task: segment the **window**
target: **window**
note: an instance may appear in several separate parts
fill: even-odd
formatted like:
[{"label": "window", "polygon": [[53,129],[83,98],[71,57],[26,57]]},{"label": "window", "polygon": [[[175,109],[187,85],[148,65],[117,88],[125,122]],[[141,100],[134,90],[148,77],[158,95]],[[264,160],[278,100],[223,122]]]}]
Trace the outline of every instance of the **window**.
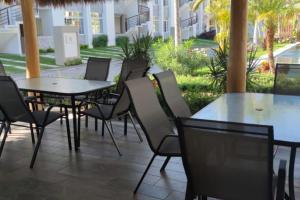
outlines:
[{"label": "window", "polygon": [[81,12],[75,11],[66,11],[65,14],[65,24],[68,25],[75,26],[79,27],[79,32],[80,34],[84,34],[83,21],[83,20]]},{"label": "window", "polygon": [[166,19],[163,23],[164,28],[164,32],[168,32],[168,21]]},{"label": "window", "polygon": [[153,32],[155,33],[159,32],[159,21],[157,16],[153,16]]},{"label": "window", "polygon": [[102,21],[101,14],[98,12],[91,12],[91,20],[92,30],[93,34],[98,34],[103,32]]}]

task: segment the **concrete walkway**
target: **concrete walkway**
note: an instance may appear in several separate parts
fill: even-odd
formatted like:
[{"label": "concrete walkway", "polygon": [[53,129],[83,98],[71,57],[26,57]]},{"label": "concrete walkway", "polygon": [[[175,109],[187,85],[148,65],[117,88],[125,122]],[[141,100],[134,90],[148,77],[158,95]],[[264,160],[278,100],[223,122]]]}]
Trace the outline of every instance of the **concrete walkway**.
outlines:
[{"label": "concrete walkway", "polygon": [[[86,64],[76,66],[59,68],[55,69],[42,70],[41,73],[41,77],[53,77],[70,78],[74,78],[79,79],[84,77],[85,72],[86,68]],[[112,60],[109,73],[108,80],[110,81],[114,80],[114,77],[118,75],[120,72],[122,64],[122,61],[118,60]],[[25,78],[25,73],[19,73],[18,74],[14,74],[10,75],[16,80],[23,79]],[[157,73],[161,71],[161,69],[157,66],[155,65],[151,67],[149,72],[152,74],[153,73]]]}]

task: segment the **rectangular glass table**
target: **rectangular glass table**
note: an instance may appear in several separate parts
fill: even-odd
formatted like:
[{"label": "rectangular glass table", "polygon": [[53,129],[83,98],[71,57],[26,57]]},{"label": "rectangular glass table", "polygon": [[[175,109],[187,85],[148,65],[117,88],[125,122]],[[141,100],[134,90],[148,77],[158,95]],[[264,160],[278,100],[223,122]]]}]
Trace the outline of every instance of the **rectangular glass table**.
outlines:
[{"label": "rectangular glass table", "polygon": [[298,96],[279,95],[255,93],[229,93],[223,95],[213,102],[192,116],[192,118],[199,119],[203,119],[221,121],[225,121],[242,123],[266,125],[272,125],[274,129],[274,140],[276,145],[286,146],[291,148],[289,167],[289,193],[290,199],[295,200],[294,187],[294,170],[296,154],[296,150],[300,147],[300,97]]},{"label": "rectangular glass table", "polygon": [[96,81],[77,79],[53,78],[44,77],[40,78],[36,78],[17,80],[16,83],[21,91],[30,92],[60,96],[70,98],[73,117],[73,124],[74,140],[75,150],[78,150],[79,146],[79,138],[77,132],[77,128],[76,105],[76,96],[85,95],[89,94],[93,92],[106,89],[111,87],[115,85],[115,82],[103,81]]}]

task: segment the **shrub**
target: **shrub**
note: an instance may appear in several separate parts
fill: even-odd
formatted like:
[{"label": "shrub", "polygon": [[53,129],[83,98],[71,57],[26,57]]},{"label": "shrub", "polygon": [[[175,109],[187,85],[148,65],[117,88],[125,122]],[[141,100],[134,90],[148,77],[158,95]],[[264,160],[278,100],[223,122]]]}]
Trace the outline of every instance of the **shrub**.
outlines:
[{"label": "shrub", "polygon": [[161,36],[157,36],[153,37],[153,42],[158,42],[159,40],[163,40],[163,37]]},{"label": "shrub", "polygon": [[99,36],[98,36],[94,38],[93,39],[93,47],[97,48],[98,47],[107,47],[108,42],[108,38],[107,35],[101,35]]},{"label": "shrub", "polygon": [[84,44],[85,45],[80,45],[80,49],[88,49],[88,45]]},{"label": "shrub", "polygon": [[47,53],[47,50],[45,49],[39,49],[39,51],[42,55],[43,54]]},{"label": "shrub", "polygon": [[200,68],[208,65],[208,60],[202,53],[198,52],[192,50],[192,40],[185,41],[184,43],[180,45],[176,48],[174,46],[174,42],[172,38],[165,42],[161,39],[156,42],[153,46],[155,50],[155,62],[164,69],[169,69],[173,70],[176,74],[183,75],[194,75],[196,70]]},{"label": "shrub", "polygon": [[77,59],[72,59],[65,62],[64,65],[67,66],[72,66],[82,64],[82,60],[79,58],[75,58]]},{"label": "shrub", "polygon": [[129,43],[129,38],[126,36],[118,36],[116,39],[116,46],[121,46],[125,43]]},{"label": "shrub", "polygon": [[122,53],[120,56],[124,59],[130,60],[141,59],[147,60],[150,65],[152,62],[152,57],[151,48],[153,41],[152,36],[148,33],[146,34],[141,36],[139,35],[133,36],[133,43],[131,44],[130,45],[128,40],[124,40],[124,43],[121,44]]},{"label": "shrub", "polygon": [[52,48],[48,48],[46,51],[48,52],[46,53],[54,53],[56,51]]}]

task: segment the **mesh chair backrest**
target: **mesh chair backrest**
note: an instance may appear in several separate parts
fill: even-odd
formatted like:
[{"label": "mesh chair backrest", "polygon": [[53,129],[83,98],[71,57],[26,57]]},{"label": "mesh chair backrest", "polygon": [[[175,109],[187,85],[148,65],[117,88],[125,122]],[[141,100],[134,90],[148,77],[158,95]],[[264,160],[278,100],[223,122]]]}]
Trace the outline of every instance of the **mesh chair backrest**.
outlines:
[{"label": "mesh chair backrest", "polygon": [[272,91],[276,94],[289,95],[295,95],[299,96],[300,94],[300,64],[277,64],[276,68],[274,86],[274,91]]},{"label": "mesh chair backrest", "polygon": [[152,151],[156,152],[158,146],[162,139],[165,135],[172,134],[173,129],[171,124],[166,114],[163,110],[160,104],[154,88],[152,83],[147,76],[142,78],[131,80],[125,82],[131,101],[133,107],[137,118],[143,130],[146,135],[147,139]]},{"label": "mesh chair backrest", "polygon": [[0,122],[3,122],[5,120],[4,113],[3,115],[2,111],[0,111]]},{"label": "mesh chair backrest", "polygon": [[192,114],[187,104],[181,94],[181,92],[179,88],[178,87],[177,82],[175,76],[173,72],[169,70],[169,71],[162,72],[157,74],[154,74],[154,76],[157,81],[162,94],[164,100],[167,105],[168,108],[172,114],[174,118],[179,117],[190,117]]},{"label": "mesh chair backrest", "polygon": [[21,117],[25,117],[33,122],[34,122],[34,120],[28,108],[25,103],[21,94],[19,91],[17,86],[11,77],[7,76],[0,76],[0,89],[1,93],[0,98],[0,107],[3,112],[8,120],[13,121],[17,121]]},{"label": "mesh chair backrest", "polygon": [[[130,100],[128,94],[128,93],[125,88],[124,88],[120,96],[120,97],[116,103],[114,108],[113,111],[113,116],[114,116],[121,113],[127,112],[130,106]],[[145,74],[145,70],[143,69],[136,69],[132,71],[128,74],[126,80],[131,80],[139,78],[144,76]]]},{"label": "mesh chair backrest", "polygon": [[188,179],[194,193],[201,195],[206,195],[217,199],[246,200],[272,200],[272,173],[273,159],[272,155],[273,151],[273,128],[269,126],[265,126],[241,124],[201,120],[190,119],[186,119],[177,120],[177,126],[179,133],[181,148],[183,162]]},{"label": "mesh chair backrest", "polygon": [[84,79],[91,80],[106,81],[109,73],[109,70],[111,59],[104,58],[100,58],[90,57],[88,60],[87,64],[86,71]]},{"label": "mesh chair backrest", "polygon": [[[130,72],[136,70],[140,69],[144,69],[145,71],[144,73],[145,75],[149,68],[149,66],[148,68],[149,62],[143,59],[136,59],[132,60],[124,59],[122,65],[121,73],[120,74],[119,81],[118,81],[115,93],[120,94],[121,94],[124,88],[125,87],[124,82],[128,76]],[[140,76],[139,78],[141,78]]]},{"label": "mesh chair backrest", "polygon": [[6,72],[5,71],[4,66],[0,60],[0,76],[6,76]]}]

